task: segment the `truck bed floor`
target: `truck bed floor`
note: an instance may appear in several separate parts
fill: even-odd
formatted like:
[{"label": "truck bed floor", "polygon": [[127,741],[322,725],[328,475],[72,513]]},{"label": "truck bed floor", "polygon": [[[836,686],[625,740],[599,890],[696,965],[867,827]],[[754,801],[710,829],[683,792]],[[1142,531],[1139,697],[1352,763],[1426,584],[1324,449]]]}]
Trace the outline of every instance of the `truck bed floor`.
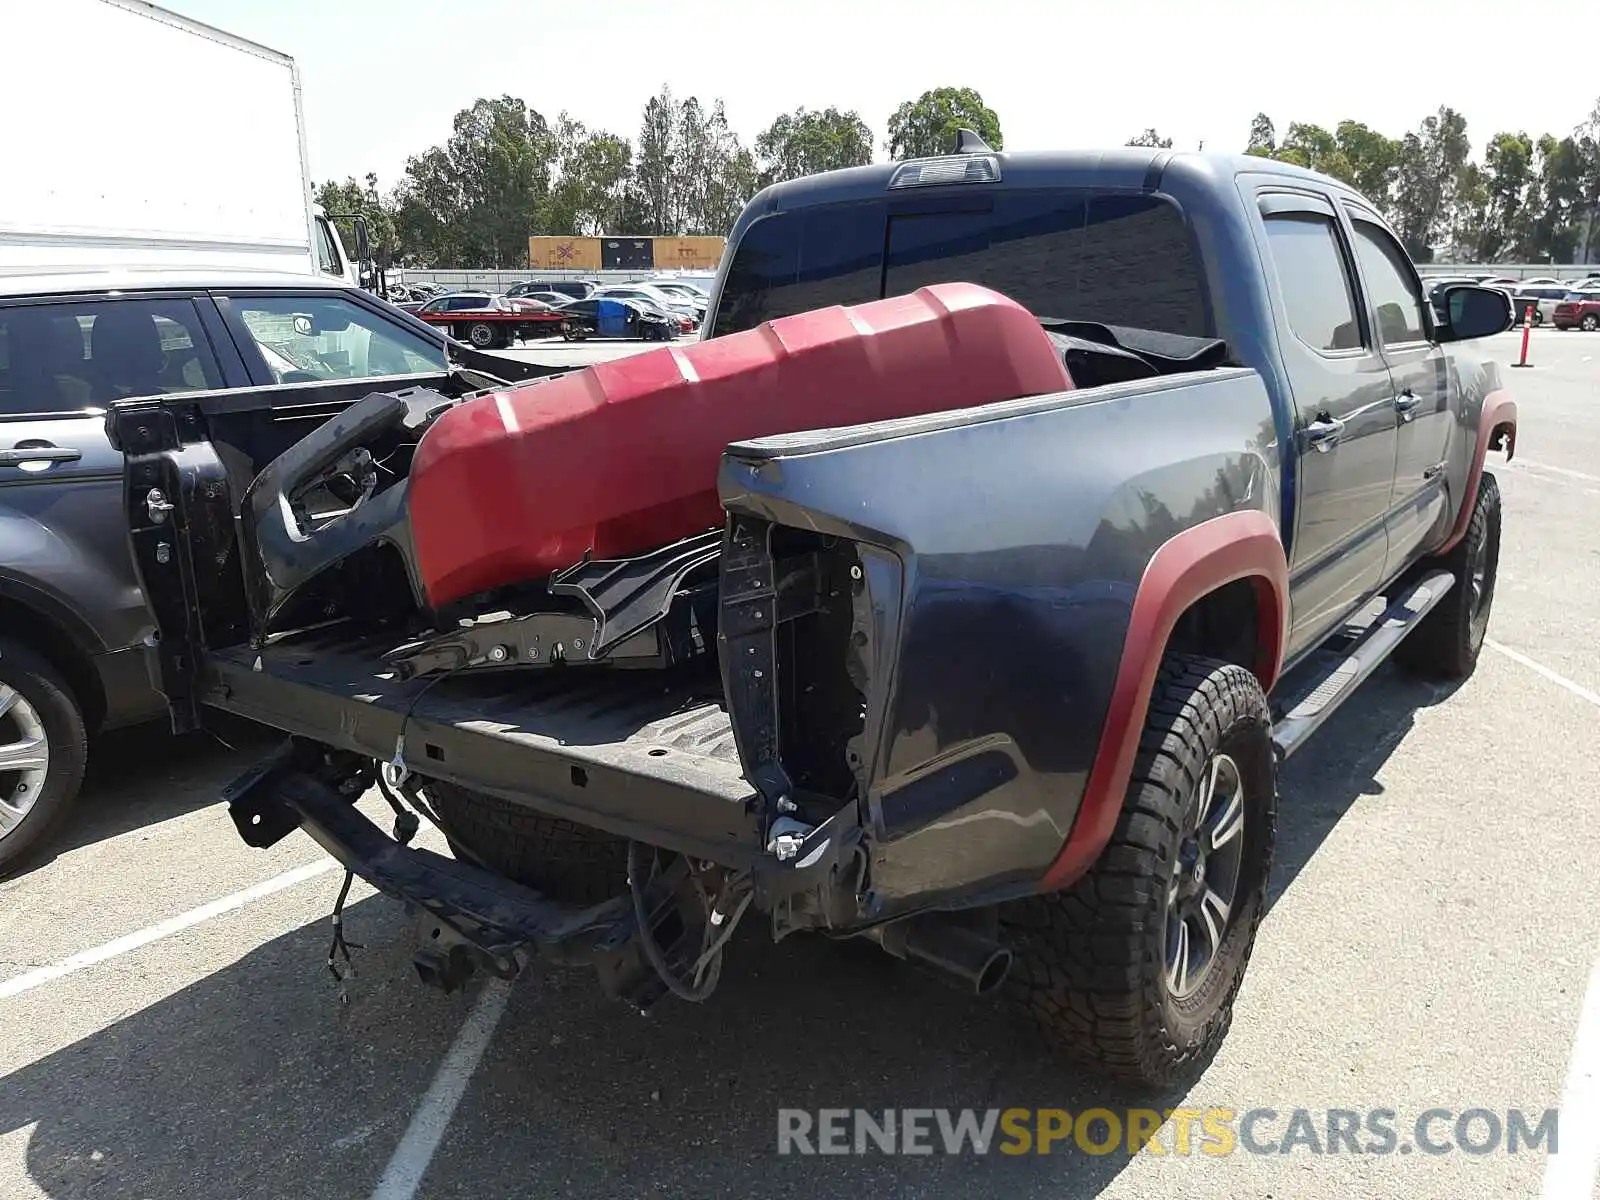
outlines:
[{"label": "truck bed floor", "polygon": [[402,738],[403,763],[415,772],[527,804],[531,808],[729,862],[729,849],[759,853],[750,786],[744,781],[716,670],[710,662],[672,671],[569,668],[478,673],[399,681],[380,657],[394,642],[354,635],[347,626],[336,625],[279,637],[258,653],[246,645],[213,652],[207,657],[205,703],[328,744],[389,762]]}]

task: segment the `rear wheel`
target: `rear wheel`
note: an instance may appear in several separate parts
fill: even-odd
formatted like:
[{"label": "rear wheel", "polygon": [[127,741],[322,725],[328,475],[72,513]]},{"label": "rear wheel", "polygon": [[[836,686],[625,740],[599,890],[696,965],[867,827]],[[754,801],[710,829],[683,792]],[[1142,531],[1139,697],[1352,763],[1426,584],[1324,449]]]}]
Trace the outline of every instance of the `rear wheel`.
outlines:
[{"label": "rear wheel", "polygon": [[1600,327],[1600,316],[1591,313],[1583,316],[1578,324],[1583,331],[1589,332],[1593,332]]},{"label": "rear wheel", "polygon": [[74,694],[51,663],[20,644],[0,638],[0,877],[26,856],[65,818],[81,787],[86,761],[86,734],[83,718]]},{"label": "rear wheel", "polygon": [[489,349],[495,346],[500,337],[493,325],[487,322],[474,322],[468,325],[466,332],[468,342],[478,349]]},{"label": "rear wheel", "polygon": [[1450,590],[1395,649],[1393,657],[1398,665],[1416,675],[1437,679],[1462,679],[1473,672],[1485,638],[1495,591],[1502,521],[1500,497],[1494,475],[1485,472],[1481,477],[1473,513],[1462,540],[1434,564],[1454,574],[1455,582]]},{"label": "rear wheel", "polygon": [[1116,1078],[1144,1086],[1161,1086],[1194,1072],[1214,1054],[1230,1026],[1233,1000],[1243,977],[1264,906],[1275,828],[1275,773],[1267,699],[1253,674],[1239,666],[1191,655],[1168,655],[1160,670],[1124,804],[1113,836],[1088,874],[1067,890],[1003,905],[1000,922],[1016,957],[1006,988],[1064,1054]]},{"label": "rear wheel", "polygon": [[563,819],[550,817],[493,796],[433,780],[425,790],[456,854],[537,890],[555,900],[587,907],[627,891],[626,839]]}]

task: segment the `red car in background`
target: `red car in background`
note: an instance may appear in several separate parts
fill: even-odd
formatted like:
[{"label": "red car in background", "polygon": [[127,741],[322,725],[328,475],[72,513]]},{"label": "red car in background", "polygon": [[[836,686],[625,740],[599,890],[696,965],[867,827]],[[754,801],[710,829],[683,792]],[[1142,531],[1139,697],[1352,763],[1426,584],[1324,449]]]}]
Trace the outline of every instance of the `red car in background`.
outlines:
[{"label": "red car in background", "polygon": [[1590,332],[1600,329],[1600,292],[1572,293],[1555,306],[1552,319],[1555,327],[1563,330],[1576,328]]},{"label": "red car in background", "polygon": [[552,336],[561,332],[562,315],[550,305],[537,301],[496,296],[485,292],[453,292],[436,297],[413,310],[413,314],[424,321],[447,330],[452,336],[479,349],[503,348],[514,341]]}]

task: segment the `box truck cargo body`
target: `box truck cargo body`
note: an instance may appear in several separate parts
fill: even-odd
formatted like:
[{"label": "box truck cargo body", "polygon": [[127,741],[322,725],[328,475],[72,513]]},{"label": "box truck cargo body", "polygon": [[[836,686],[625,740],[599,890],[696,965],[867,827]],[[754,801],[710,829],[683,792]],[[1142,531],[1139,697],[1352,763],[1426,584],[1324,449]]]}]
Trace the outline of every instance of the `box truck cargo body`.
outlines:
[{"label": "box truck cargo body", "polygon": [[298,72],[291,57],[138,0],[54,0],[8,5],[0,48],[0,109],[11,114],[3,141],[7,164],[0,199],[0,273],[164,267],[315,273],[359,281],[335,229],[312,203]]}]

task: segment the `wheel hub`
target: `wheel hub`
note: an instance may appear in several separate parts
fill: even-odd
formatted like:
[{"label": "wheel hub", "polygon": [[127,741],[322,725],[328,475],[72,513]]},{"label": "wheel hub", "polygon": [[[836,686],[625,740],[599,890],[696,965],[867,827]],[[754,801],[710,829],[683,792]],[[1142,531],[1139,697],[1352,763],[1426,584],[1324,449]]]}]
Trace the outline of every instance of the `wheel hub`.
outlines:
[{"label": "wheel hub", "polygon": [[1180,998],[1193,994],[1203,985],[1226,937],[1238,898],[1245,830],[1245,795],[1241,771],[1231,756],[1220,753],[1208,760],[1185,818],[1185,826],[1175,855],[1168,893],[1166,927],[1166,981],[1173,996]]}]

